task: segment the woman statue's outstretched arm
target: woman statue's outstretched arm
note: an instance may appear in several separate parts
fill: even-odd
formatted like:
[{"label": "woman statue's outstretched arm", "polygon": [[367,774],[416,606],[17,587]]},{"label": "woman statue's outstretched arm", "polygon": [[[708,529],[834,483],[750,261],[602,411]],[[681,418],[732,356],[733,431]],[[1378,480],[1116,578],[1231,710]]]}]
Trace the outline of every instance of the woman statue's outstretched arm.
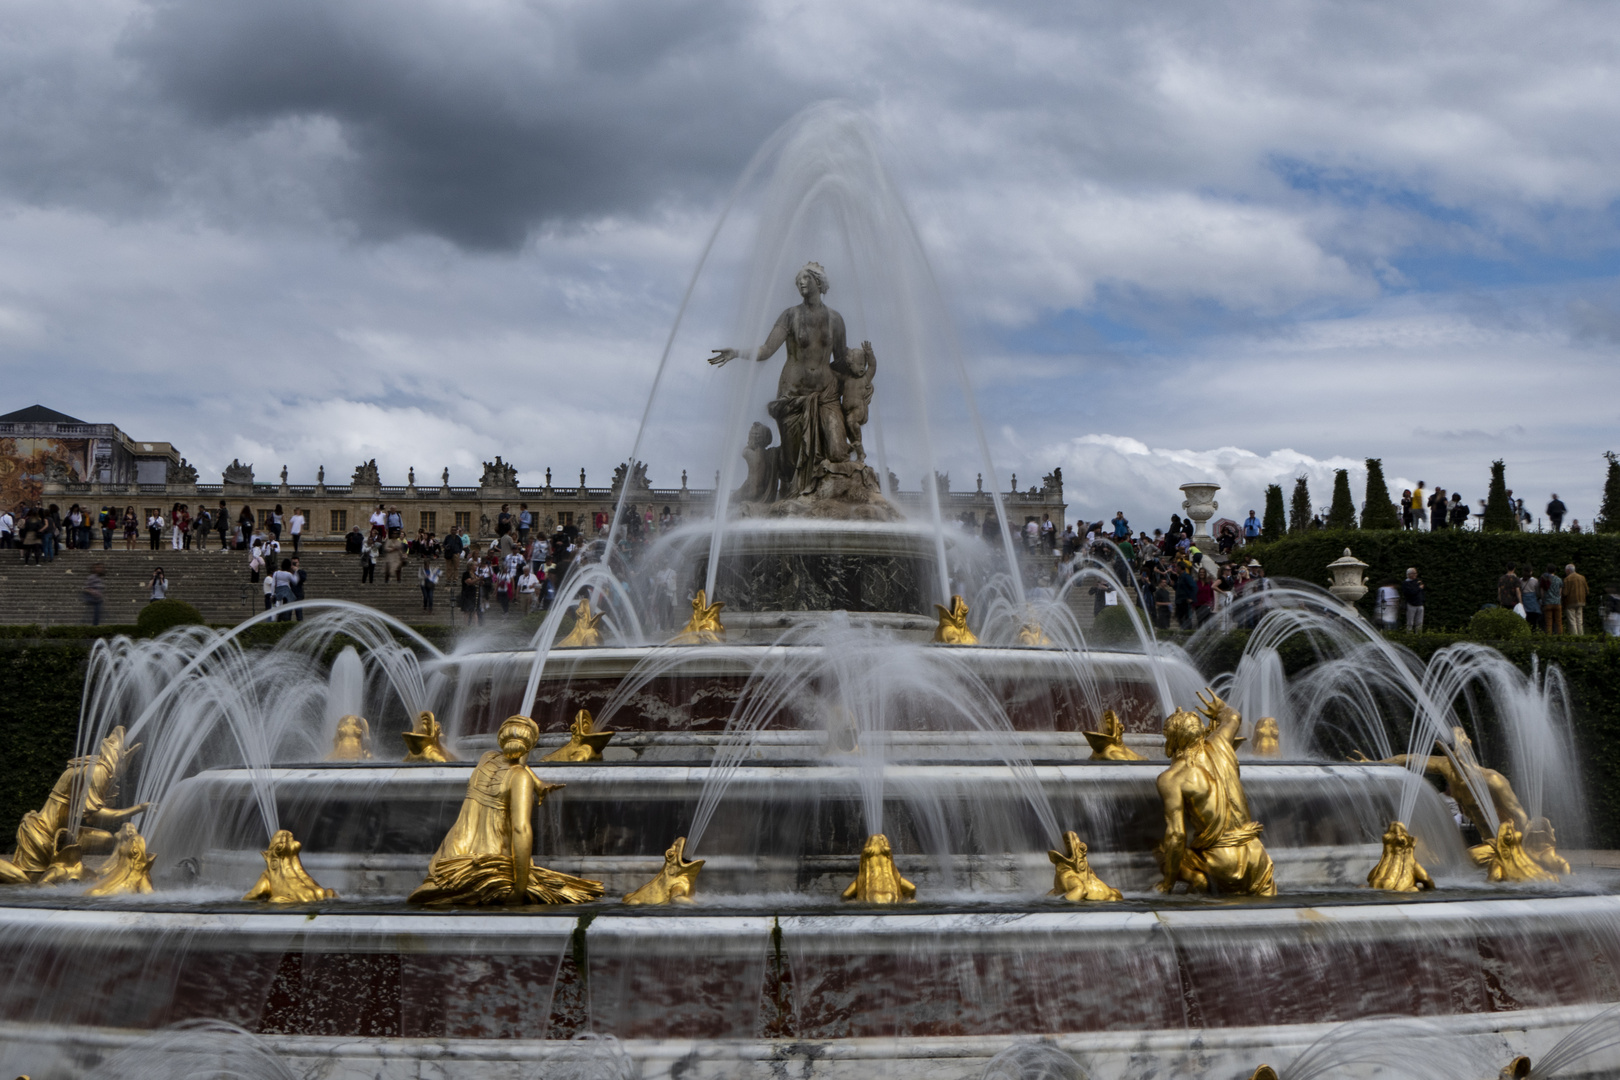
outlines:
[{"label": "woman statue's outstretched arm", "polygon": [[[762,362],[770,358],[784,344],[789,329],[791,308],[781,314],[766,340],[759,348],[755,357],[756,361]],[[739,351],[729,347],[714,350],[714,355],[707,360],[711,365],[720,366],[739,356]]]}]

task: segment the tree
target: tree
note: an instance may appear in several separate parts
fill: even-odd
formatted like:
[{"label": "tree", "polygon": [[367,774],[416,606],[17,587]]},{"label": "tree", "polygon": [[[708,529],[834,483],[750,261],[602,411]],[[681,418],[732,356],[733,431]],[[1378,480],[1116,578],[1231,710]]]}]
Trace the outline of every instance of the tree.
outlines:
[{"label": "tree", "polygon": [[1486,505],[1482,521],[1482,529],[1492,531],[1515,531],[1518,526],[1515,512],[1509,499],[1505,485],[1505,465],[1503,460],[1499,459],[1491,464],[1491,477]]},{"label": "tree", "polygon": [[1398,509],[1391,500],[1383,473],[1381,459],[1367,458],[1366,463],[1368,473],[1364,505],[1361,520],[1361,529],[1382,529],[1393,530],[1401,528]]},{"label": "tree", "polygon": [[1620,533],[1620,458],[1614,451],[1608,451],[1604,455],[1608,463],[1607,475],[1599,515],[1594,524],[1594,531],[1605,533]]},{"label": "tree", "polygon": [[1306,475],[1297,476],[1291,499],[1288,528],[1289,533],[1302,533],[1308,530],[1313,516]]},{"label": "tree", "polygon": [[1287,530],[1287,525],[1282,487],[1278,483],[1267,486],[1265,497],[1265,510],[1262,525],[1261,538],[1268,541],[1281,538]]},{"label": "tree", "polygon": [[1329,529],[1356,529],[1356,512],[1349,485],[1348,470],[1340,469],[1335,471],[1333,494],[1326,525]]}]

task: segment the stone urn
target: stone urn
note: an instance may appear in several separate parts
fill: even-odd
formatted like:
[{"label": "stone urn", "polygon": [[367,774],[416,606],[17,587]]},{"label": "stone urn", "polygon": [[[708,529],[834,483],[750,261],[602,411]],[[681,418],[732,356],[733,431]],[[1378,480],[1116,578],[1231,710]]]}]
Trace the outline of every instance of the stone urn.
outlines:
[{"label": "stone urn", "polygon": [[1364,581],[1364,574],[1369,565],[1353,557],[1350,548],[1345,548],[1342,557],[1328,564],[1331,576],[1330,593],[1352,606],[1369,591]]},{"label": "stone urn", "polygon": [[1185,496],[1182,507],[1186,514],[1194,523],[1194,539],[1214,540],[1206,525],[1218,509],[1218,504],[1214,499],[1214,494],[1221,488],[1218,484],[1202,482],[1179,485]]}]

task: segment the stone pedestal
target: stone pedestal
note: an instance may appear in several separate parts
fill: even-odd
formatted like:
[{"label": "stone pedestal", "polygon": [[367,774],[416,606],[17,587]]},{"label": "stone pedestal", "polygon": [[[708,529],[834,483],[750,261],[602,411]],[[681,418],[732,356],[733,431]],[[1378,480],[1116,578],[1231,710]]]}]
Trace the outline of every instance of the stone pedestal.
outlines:
[{"label": "stone pedestal", "polygon": [[1195,482],[1179,485],[1185,496],[1182,507],[1187,517],[1195,523],[1194,539],[1214,540],[1206,525],[1218,509],[1218,504],[1214,499],[1214,494],[1221,488],[1218,484],[1206,482]]}]

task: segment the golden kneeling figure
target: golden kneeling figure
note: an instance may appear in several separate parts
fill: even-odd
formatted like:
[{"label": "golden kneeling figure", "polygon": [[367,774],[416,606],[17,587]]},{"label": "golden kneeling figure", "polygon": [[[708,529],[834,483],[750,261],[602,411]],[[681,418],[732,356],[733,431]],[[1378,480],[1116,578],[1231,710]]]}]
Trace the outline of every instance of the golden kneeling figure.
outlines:
[{"label": "golden kneeling figure", "polygon": [[501,726],[498,733],[499,751],[486,752],[474,768],[458,818],[430,861],[428,877],[408,898],[411,903],[434,905],[546,904],[579,903],[601,898],[604,884],[550,870],[532,863],[534,842],[533,813],[546,794],[564,786],[541,784],[526,763],[538,737],[538,726],[527,716],[511,716]]}]

